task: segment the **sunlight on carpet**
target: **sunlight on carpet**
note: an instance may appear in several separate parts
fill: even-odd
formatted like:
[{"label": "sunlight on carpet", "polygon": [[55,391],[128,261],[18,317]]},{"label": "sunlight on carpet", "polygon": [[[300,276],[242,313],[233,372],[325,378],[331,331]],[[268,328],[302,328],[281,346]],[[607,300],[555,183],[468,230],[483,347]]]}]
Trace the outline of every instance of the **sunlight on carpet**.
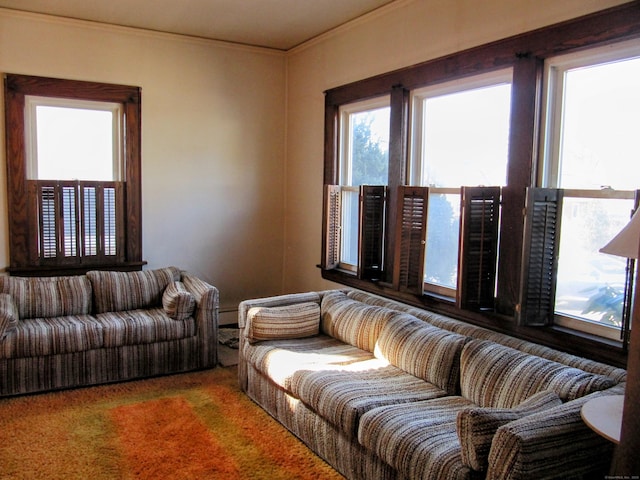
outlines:
[{"label": "sunlight on carpet", "polygon": [[0,476],[4,479],[46,478],[51,479],[246,479],[338,479],[343,478],[241,392],[237,385],[237,371],[234,367],[210,370],[125,383],[0,400]]}]

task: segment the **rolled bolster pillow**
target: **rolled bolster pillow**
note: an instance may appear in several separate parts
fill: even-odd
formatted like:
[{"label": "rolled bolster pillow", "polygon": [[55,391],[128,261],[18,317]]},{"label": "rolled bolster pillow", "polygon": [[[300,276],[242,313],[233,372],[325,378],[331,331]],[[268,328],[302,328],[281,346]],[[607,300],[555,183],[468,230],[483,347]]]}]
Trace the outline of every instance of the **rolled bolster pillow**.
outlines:
[{"label": "rolled bolster pillow", "polygon": [[303,338],[309,337],[319,334],[320,324],[320,305],[311,301],[282,307],[254,307],[249,309],[247,316],[248,327],[246,335],[250,343],[267,340]]}]

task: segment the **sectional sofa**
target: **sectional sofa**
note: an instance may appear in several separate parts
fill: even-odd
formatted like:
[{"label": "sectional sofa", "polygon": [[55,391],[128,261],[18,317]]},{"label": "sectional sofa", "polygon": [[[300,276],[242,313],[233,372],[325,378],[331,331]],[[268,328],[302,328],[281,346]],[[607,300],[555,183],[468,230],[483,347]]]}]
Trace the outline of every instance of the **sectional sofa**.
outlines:
[{"label": "sectional sofa", "polygon": [[359,291],[333,290],[242,301],[239,308],[240,344],[239,382],[243,391],[348,479],[539,479],[602,478],[611,460],[613,445],[589,429],[580,418],[580,407],[591,397],[623,393],[627,371],[538,345]]},{"label": "sectional sofa", "polygon": [[90,271],[86,275],[28,278],[0,276],[0,396],[5,396],[112,382],[211,367],[216,365],[216,351],[219,296],[216,288],[197,278],[174,267],[136,272]]}]

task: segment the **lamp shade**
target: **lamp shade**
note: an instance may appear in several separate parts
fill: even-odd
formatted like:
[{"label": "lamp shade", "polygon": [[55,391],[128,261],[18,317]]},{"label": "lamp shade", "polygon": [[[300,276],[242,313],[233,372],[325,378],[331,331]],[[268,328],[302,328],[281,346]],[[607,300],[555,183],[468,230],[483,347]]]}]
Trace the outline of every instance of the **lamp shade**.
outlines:
[{"label": "lamp shade", "polygon": [[612,240],[599,250],[600,252],[623,257],[636,259],[640,258],[640,207],[636,211],[629,222]]}]

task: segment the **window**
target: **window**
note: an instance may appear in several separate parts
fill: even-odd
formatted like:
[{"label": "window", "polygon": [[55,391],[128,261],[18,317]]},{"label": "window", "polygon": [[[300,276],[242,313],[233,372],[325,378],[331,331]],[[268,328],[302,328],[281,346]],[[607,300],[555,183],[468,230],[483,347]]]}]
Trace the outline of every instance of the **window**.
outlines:
[{"label": "window", "polygon": [[[347,105],[341,108],[340,116],[341,128],[340,169],[340,253],[339,262],[340,268],[354,272],[358,271],[359,259],[359,234],[361,227],[361,214],[366,210],[361,207],[361,185],[386,186],[388,179],[389,108],[389,97],[381,98]],[[381,263],[382,250],[380,245],[376,248],[379,252],[377,263]]]},{"label": "window", "polygon": [[142,267],[140,228],[140,88],[16,75],[6,75],[5,94],[7,114],[11,121],[6,124],[8,155],[9,208],[11,272],[20,274],[69,273],[96,268],[136,269]]},{"label": "window", "polygon": [[511,90],[511,70],[506,70],[416,90],[413,94],[413,167],[414,183],[429,187],[426,235],[426,248],[424,272],[425,290],[453,297],[457,288],[460,223],[460,186],[502,186],[506,184]]},{"label": "window", "polygon": [[101,102],[31,96],[27,95],[25,99],[25,121],[27,137],[27,177],[32,180],[56,179],[61,180],[115,181],[121,180],[122,163],[122,105],[118,103]]},{"label": "window", "polygon": [[[596,252],[630,216],[640,182],[638,171],[638,91],[628,90],[640,82],[627,60],[639,57],[631,41],[640,42],[637,7],[628,4],[334,88],[325,93],[325,144],[323,226],[321,270],[324,279],[358,288],[538,342],[619,365],[626,363],[625,343],[619,340],[617,316],[593,302],[592,294],[619,296],[619,287],[625,283],[625,262]],[[388,168],[386,181],[353,180],[350,124],[361,114],[382,107],[374,102],[388,98]],[[340,205],[343,189],[354,197],[349,209]],[[603,69],[610,79],[590,84]],[[385,271],[368,270],[362,266],[382,265]],[[356,186],[359,201],[356,213]]]},{"label": "window", "polygon": [[628,222],[634,206],[635,191],[640,185],[640,138],[637,133],[640,129],[640,42],[634,41],[547,59],[546,63],[547,107],[542,185],[563,189],[555,303],[556,324],[619,339],[626,279],[626,259],[597,252]]}]

